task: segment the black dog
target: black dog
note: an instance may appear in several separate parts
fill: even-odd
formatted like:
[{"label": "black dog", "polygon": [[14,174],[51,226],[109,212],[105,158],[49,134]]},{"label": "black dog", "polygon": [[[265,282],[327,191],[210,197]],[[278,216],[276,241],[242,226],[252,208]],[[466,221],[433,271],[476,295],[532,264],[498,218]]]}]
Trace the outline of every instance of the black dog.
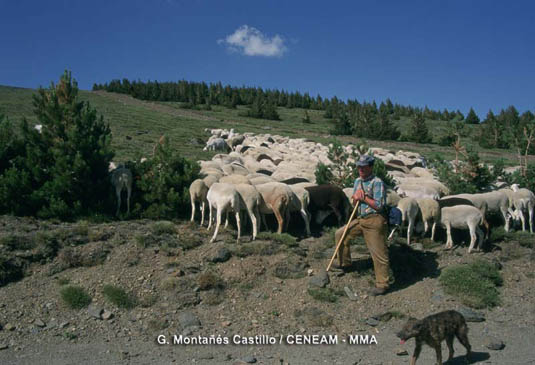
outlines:
[{"label": "black dog", "polygon": [[417,359],[421,351],[422,343],[425,343],[435,349],[437,358],[437,364],[442,364],[441,341],[446,340],[449,351],[448,361],[452,359],[454,353],[453,342],[455,336],[467,350],[466,358],[468,359],[471,349],[467,336],[468,330],[464,317],[457,311],[450,310],[431,315],[420,320],[411,317],[397,335],[401,340],[402,345],[407,340],[414,337],[416,341],[416,345],[413,356],[411,358],[410,365],[415,365]]}]

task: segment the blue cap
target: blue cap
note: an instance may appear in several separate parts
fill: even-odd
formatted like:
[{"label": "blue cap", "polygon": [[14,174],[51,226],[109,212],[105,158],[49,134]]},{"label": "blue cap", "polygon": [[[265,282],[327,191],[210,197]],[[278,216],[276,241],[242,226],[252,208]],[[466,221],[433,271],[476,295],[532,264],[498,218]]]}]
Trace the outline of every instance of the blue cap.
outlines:
[{"label": "blue cap", "polygon": [[375,160],[373,156],[365,154],[363,156],[362,154],[357,162],[357,166],[371,166],[373,165]]}]

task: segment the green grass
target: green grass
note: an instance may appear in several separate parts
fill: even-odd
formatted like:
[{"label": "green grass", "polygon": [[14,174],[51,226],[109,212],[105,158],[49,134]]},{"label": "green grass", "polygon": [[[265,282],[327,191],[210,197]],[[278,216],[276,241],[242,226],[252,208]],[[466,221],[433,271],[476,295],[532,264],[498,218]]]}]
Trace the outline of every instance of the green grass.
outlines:
[{"label": "green grass", "polygon": [[76,286],[67,286],[60,289],[60,294],[62,299],[69,308],[74,309],[81,309],[86,307],[90,304],[92,299],[82,287]]},{"label": "green grass", "polygon": [[482,259],[478,259],[469,264],[459,265],[454,266],[444,269],[439,278],[439,280],[445,291],[447,293],[457,298],[463,303],[474,308],[482,308],[498,306],[501,302],[499,292],[497,287],[503,285],[503,278],[495,265]]},{"label": "green grass", "polygon": [[270,232],[260,232],[257,236],[258,241],[259,240],[263,240],[272,241],[276,243],[285,245],[289,247],[297,246],[297,242],[296,238],[286,233],[279,234]]},{"label": "green grass", "polygon": [[153,234],[157,235],[170,234],[177,234],[177,231],[175,226],[172,222],[166,221],[155,222],[151,227],[151,230]]},{"label": "green grass", "polygon": [[126,292],[124,289],[111,285],[105,285],[102,290],[103,295],[108,301],[121,308],[130,309],[134,308],[136,305],[136,301],[134,297]]},{"label": "green grass", "polygon": [[316,300],[323,302],[330,302],[332,303],[337,302],[340,296],[343,296],[343,291],[339,291],[331,288],[309,288],[308,290],[308,294],[314,298]]},{"label": "green grass", "polygon": [[[111,127],[113,136],[112,145],[116,152],[115,161],[122,162],[133,159],[137,156],[151,156],[154,145],[163,133],[169,137],[171,145],[182,155],[196,160],[210,158],[216,153],[202,151],[203,146],[191,143],[195,137],[205,141],[208,137],[203,128],[234,128],[236,132],[267,133],[285,135],[295,138],[306,138],[315,142],[328,143],[334,138],[328,134],[334,121],[323,117],[325,111],[308,110],[312,123],[303,123],[304,109],[296,108],[277,108],[281,121],[274,121],[244,117],[248,107],[239,105],[236,110],[220,106],[213,106],[211,111],[184,110],[180,108],[180,103],[172,102],[148,102],[134,99],[129,96],[101,91],[95,92],[80,90],[80,98],[91,103],[98,113],[102,114]],[[25,117],[32,123],[37,122],[33,113],[32,96],[37,90],[0,86],[0,113],[6,114],[14,123]],[[369,146],[386,148],[393,150],[413,150],[429,156],[437,153],[446,158],[452,159],[454,155],[453,149],[432,144],[417,144],[409,142],[377,141],[367,140]],[[483,162],[491,162],[503,157],[507,164],[517,164],[516,152],[512,151],[483,149],[465,137],[463,143],[472,146],[478,151]],[[430,120],[426,122],[435,141],[446,131],[447,122]],[[404,131],[409,129],[410,119],[402,117],[396,124]],[[355,137],[345,136],[338,138],[345,142],[353,144],[357,141]],[[477,134],[478,125],[469,125],[470,134]]]}]

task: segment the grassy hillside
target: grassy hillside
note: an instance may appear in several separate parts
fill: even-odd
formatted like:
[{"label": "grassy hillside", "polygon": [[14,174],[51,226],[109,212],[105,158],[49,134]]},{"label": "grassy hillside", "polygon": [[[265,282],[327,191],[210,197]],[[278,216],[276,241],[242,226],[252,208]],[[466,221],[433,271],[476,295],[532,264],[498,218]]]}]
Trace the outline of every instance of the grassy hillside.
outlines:
[{"label": "grassy hillside", "polygon": [[[248,108],[241,106],[234,110],[219,106],[213,106],[211,111],[201,111],[181,109],[179,103],[171,102],[147,102],[135,99],[129,96],[101,91],[95,92],[80,90],[80,97],[90,102],[111,126],[113,134],[113,146],[116,152],[116,161],[123,161],[134,158],[137,154],[148,155],[152,153],[153,146],[163,134],[168,136],[172,145],[185,156],[196,159],[209,158],[213,153],[202,152],[203,144],[208,137],[203,128],[233,128],[238,132],[267,133],[285,135],[296,138],[306,138],[323,143],[328,143],[333,137],[328,132],[332,125],[332,121],[323,117],[324,111],[307,110],[312,123],[303,123],[304,109],[277,108],[282,121],[261,120],[242,116]],[[0,86],[0,113],[4,113],[13,121],[18,121],[25,117],[32,122],[36,122],[32,105],[32,95],[36,90],[2,86]],[[413,150],[428,156],[438,153],[445,158],[454,159],[453,148],[429,144],[424,145],[408,142],[376,141],[367,141],[370,146],[382,147],[394,150]],[[479,151],[483,161],[490,162],[503,157],[507,164],[516,164],[516,155],[511,151],[482,149],[475,143],[467,139],[464,145],[471,145]],[[446,121],[427,121],[430,130],[434,137],[444,134]],[[404,118],[396,122],[402,132],[409,128],[410,121]],[[338,138],[348,143],[355,143],[358,139],[348,136]],[[472,133],[479,126],[470,126]]]}]

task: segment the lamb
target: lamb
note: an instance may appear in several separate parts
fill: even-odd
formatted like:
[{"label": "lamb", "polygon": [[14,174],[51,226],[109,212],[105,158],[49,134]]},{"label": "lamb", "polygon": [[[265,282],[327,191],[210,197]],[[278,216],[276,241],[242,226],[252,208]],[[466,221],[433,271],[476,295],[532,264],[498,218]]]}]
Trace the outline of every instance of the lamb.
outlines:
[{"label": "lamb", "polygon": [[483,222],[483,215],[479,209],[473,206],[465,205],[460,205],[452,207],[445,207],[441,209],[441,216],[440,221],[442,225],[446,227],[447,233],[446,249],[451,249],[453,246],[453,242],[451,234],[451,227],[455,228],[464,229],[468,228],[470,231],[471,240],[468,252],[469,254],[473,250],[477,238],[478,240],[478,250],[480,250],[483,239],[483,233],[479,227]]},{"label": "lamb", "polygon": [[529,217],[530,233],[534,234],[533,223],[535,204],[535,194],[528,189],[524,188],[519,188],[518,184],[513,184],[511,187],[514,193],[514,198],[513,203],[515,210],[513,216],[515,220],[522,220],[522,225],[523,231],[526,231],[526,225],[524,216],[523,211],[527,209]]},{"label": "lamb", "polygon": [[[419,209],[418,202],[414,199],[409,197],[401,198],[398,203],[397,208],[401,211],[402,215],[402,221],[401,226],[403,226],[406,221],[408,222],[407,235],[407,244],[410,245],[410,241],[413,229],[415,224]],[[396,228],[394,228],[388,238],[391,239]]]},{"label": "lamb", "polygon": [[487,204],[484,202],[481,203],[480,208],[475,206],[471,200],[454,196],[447,196],[438,200],[439,205],[440,209],[447,207],[452,207],[460,205],[466,205],[473,206],[477,208],[482,212],[483,218],[483,224],[486,230],[486,236],[489,237],[490,235],[490,226],[485,217],[487,209]]},{"label": "lamb", "polygon": [[231,184],[221,183],[214,183],[210,188],[207,194],[207,199],[209,204],[210,212],[208,231],[210,230],[213,220],[213,215],[216,210],[217,212],[216,218],[217,220],[214,234],[210,242],[211,244],[215,241],[221,222],[221,218],[222,214],[231,211],[235,213],[238,230],[238,234],[237,241],[239,242],[241,231],[240,218],[241,198],[235,186]]},{"label": "lamb", "polygon": [[436,225],[440,220],[440,208],[439,204],[436,200],[430,199],[416,199],[417,203],[419,207],[424,225],[424,234],[426,234],[428,230],[430,221],[434,222],[433,223],[431,234],[431,240],[434,240],[434,237]]},{"label": "lamb", "polygon": [[209,188],[206,184],[204,180],[200,179],[195,179],[192,183],[189,188],[190,198],[192,209],[192,213],[190,221],[193,222],[195,214],[196,206],[196,202],[200,203],[201,215],[201,221],[200,225],[203,226],[204,222],[205,213],[205,209],[207,201],[207,195]]},{"label": "lamb", "polygon": [[262,213],[262,220],[267,229],[267,225],[263,214],[275,214],[278,224],[278,228],[277,233],[281,234],[285,225],[285,221],[289,219],[289,214],[288,210],[293,192],[287,185],[277,182],[271,182],[264,184],[256,185],[256,188],[261,195],[263,199],[260,205],[260,213]]}]

